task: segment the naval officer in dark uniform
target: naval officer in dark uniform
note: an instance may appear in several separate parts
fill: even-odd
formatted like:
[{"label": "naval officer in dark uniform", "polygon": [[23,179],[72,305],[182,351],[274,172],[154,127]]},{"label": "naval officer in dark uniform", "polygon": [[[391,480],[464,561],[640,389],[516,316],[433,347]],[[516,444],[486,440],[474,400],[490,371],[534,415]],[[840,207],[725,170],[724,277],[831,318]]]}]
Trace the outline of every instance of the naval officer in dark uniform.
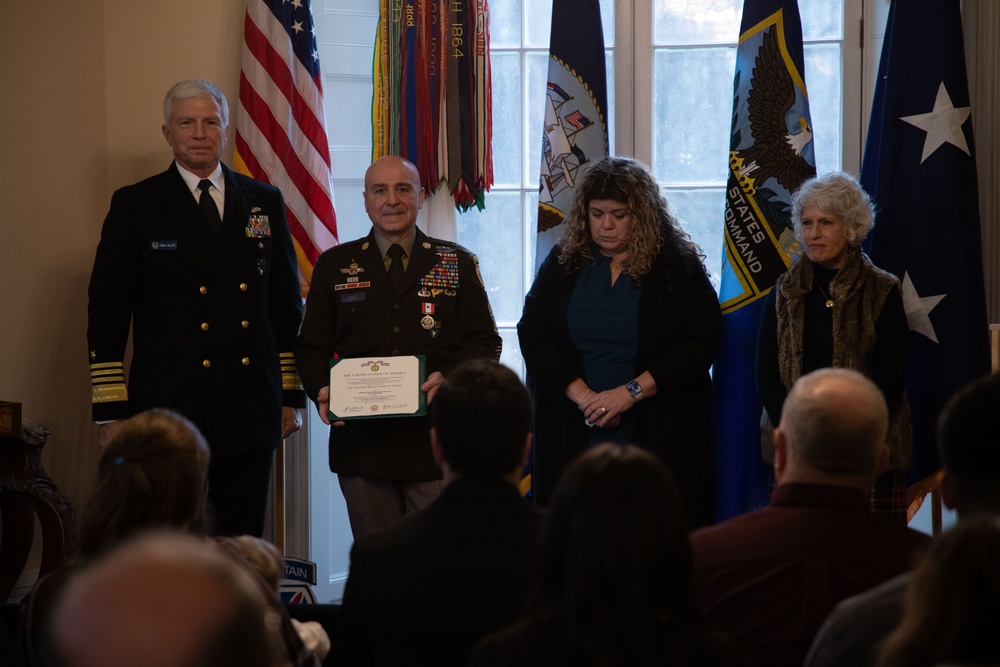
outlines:
[{"label": "naval officer in dark uniform", "polygon": [[[235,173],[220,163],[228,127],[228,105],[220,90],[208,81],[190,80],[178,83],[165,95],[163,134],[175,159],[166,171],[115,192],[104,224],[89,287],[88,332],[93,394],[93,418],[100,423],[99,444],[106,445],[121,419],[149,408],[166,407],[184,414],[202,430],[211,448],[208,497],[215,510],[217,533],[262,535],[273,452],[282,438],[298,429],[306,397],[298,380],[292,350],[302,311],[297,269],[281,193],[276,188]],[[126,383],[124,361],[130,325],[133,333],[133,357]]]},{"label": "naval officer in dark uniform", "polygon": [[[425,355],[428,376],[422,387],[429,403],[445,374],[460,361],[472,358],[500,359],[501,344],[475,256],[457,244],[428,237],[416,227],[416,217],[425,197],[415,165],[400,157],[386,156],[371,164],[365,175],[364,203],[374,227],[365,238],[340,245],[323,253],[316,264],[295,354],[304,387],[327,424],[330,361],[333,357],[377,359],[402,355]],[[330,430],[329,457],[331,471],[338,474],[355,538],[380,529],[408,513],[421,509],[435,499],[441,490],[441,472],[431,452],[426,416],[337,421]]]}]

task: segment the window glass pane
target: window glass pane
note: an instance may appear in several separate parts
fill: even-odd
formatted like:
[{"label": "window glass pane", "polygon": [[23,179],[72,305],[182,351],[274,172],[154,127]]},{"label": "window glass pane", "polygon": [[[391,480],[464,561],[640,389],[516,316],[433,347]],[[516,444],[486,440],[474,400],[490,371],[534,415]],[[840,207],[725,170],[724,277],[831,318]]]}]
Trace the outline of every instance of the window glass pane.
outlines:
[{"label": "window glass pane", "polygon": [[552,0],[524,0],[524,31],[522,45],[527,48],[543,48],[548,49],[550,39],[551,25]]},{"label": "window glass pane", "polygon": [[607,116],[605,120],[608,130],[609,149],[611,154],[615,154],[615,97],[614,93],[615,87],[615,79],[614,56],[613,51],[609,50],[606,53],[606,73],[607,85],[608,105]]},{"label": "window glass pane", "polygon": [[525,250],[525,294],[530,287],[535,277],[534,268],[536,264],[534,239],[537,233],[538,190],[536,186],[534,190],[527,191],[524,200],[524,238],[528,239]]},{"label": "window glass pane", "polygon": [[509,367],[523,379],[525,372],[523,358],[519,347],[519,343],[515,327],[500,327],[499,332],[503,341],[503,346],[500,362]]},{"label": "window glass pane", "polygon": [[458,242],[478,255],[482,275],[498,325],[511,326],[520,318],[523,296],[526,291],[522,282],[523,268],[523,256],[520,218],[521,214],[521,193],[517,191],[505,191],[493,190],[487,194],[485,211],[473,210],[461,216],[458,226]]},{"label": "window glass pane", "polygon": [[[525,152],[528,158],[524,171],[523,188],[538,188],[541,155],[542,129],[544,125],[544,111],[549,58],[548,51],[525,53],[526,69],[526,105],[524,111],[526,132],[523,137]],[[495,143],[494,156],[498,154]]]},{"label": "window glass pane", "polygon": [[722,187],[691,190],[665,188],[663,192],[671,206],[671,210],[699,246],[705,258],[703,262],[710,275],[713,286],[718,290],[720,278],[722,253],[724,209],[725,205],[724,189]]},{"label": "window glass pane", "polygon": [[[602,21],[602,29],[605,48],[612,48],[615,43],[615,4],[614,0],[600,0],[601,15]],[[609,69],[609,76],[611,71]]]},{"label": "window glass pane", "polygon": [[843,0],[799,0],[800,17],[802,22],[804,40],[817,39],[843,39]]},{"label": "window glass pane", "polygon": [[742,15],[742,2],[738,0],[653,0],[654,24],[653,44],[736,44]]},{"label": "window glass pane", "polygon": [[820,173],[841,168],[842,97],[841,44],[807,44],[805,48],[805,75],[810,104],[810,113],[814,134],[814,147],[817,163],[817,169]]},{"label": "window glass pane", "polygon": [[728,145],[730,133],[733,93],[732,83],[735,69],[735,49],[727,47],[702,49],[657,49],[654,53],[654,87],[653,168],[659,179],[667,183],[721,181],[726,179]]},{"label": "window glass pane", "polygon": [[504,0],[497,2],[489,3],[489,33],[491,49],[498,48],[518,48],[520,44],[521,30],[520,32],[521,0]]},{"label": "window glass pane", "polygon": [[520,57],[517,52],[492,52],[491,57],[493,122],[492,132],[494,187],[510,186],[519,187],[521,180],[521,90]]}]

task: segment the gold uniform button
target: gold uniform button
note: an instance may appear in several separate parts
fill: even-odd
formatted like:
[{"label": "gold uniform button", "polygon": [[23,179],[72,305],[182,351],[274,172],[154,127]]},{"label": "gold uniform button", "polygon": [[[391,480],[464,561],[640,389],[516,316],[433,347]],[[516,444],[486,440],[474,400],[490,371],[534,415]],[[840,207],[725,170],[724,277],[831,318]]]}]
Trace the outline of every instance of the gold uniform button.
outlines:
[{"label": "gold uniform button", "polygon": [[249,358],[248,357],[244,357],[243,359],[242,357],[242,363],[244,366],[248,366],[250,362]]},{"label": "gold uniform button", "polygon": [[203,367],[208,368],[212,365],[211,364],[210,360],[206,359],[202,362]]},{"label": "gold uniform button", "polygon": [[248,287],[247,283],[241,283],[239,287],[241,291],[247,291]]},{"label": "gold uniform button", "polygon": [[209,329],[209,325],[207,322],[203,322],[200,327],[202,331],[208,331]]},{"label": "gold uniform button", "polygon": [[242,328],[247,329],[249,326],[249,322],[245,320],[241,322],[241,324]]},{"label": "gold uniform button", "polygon": [[397,325],[393,327],[393,332],[397,334],[399,334],[401,331],[401,327]]},{"label": "gold uniform button", "polygon": [[199,292],[204,295],[205,294],[207,294],[208,290],[206,286],[203,286],[199,287]]}]

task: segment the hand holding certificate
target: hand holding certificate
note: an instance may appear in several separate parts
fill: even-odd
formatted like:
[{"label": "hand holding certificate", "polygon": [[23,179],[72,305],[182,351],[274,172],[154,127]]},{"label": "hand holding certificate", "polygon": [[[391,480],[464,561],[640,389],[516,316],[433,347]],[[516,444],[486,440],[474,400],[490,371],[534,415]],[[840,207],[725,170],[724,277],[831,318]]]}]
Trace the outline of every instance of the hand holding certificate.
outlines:
[{"label": "hand holding certificate", "polygon": [[332,361],[330,371],[329,417],[331,421],[365,418],[415,416],[426,414],[426,394],[420,389],[426,378],[425,361],[422,355],[412,356],[394,356],[375,359],[363,358],[337,359]]}]

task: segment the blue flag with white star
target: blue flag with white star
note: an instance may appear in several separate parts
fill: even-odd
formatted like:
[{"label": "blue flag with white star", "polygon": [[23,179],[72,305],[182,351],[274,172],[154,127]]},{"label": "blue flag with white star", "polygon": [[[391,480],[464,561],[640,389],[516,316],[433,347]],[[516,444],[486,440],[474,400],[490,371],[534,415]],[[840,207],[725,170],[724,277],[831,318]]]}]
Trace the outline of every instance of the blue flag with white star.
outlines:
[{"label": "blue flag with white star", "polygon": [[910,480],[921,479],[940,468],[935,437],[936,417],[951,395],[974,379],[990,372],[990,359],[979,216],[977,179],[959,0],[894,0],[890,7],[860,182],[876,203],[877,219],[867,248],[874,264],[900,277],[909,327],[907,385],[914,425],[914,466]]}]

